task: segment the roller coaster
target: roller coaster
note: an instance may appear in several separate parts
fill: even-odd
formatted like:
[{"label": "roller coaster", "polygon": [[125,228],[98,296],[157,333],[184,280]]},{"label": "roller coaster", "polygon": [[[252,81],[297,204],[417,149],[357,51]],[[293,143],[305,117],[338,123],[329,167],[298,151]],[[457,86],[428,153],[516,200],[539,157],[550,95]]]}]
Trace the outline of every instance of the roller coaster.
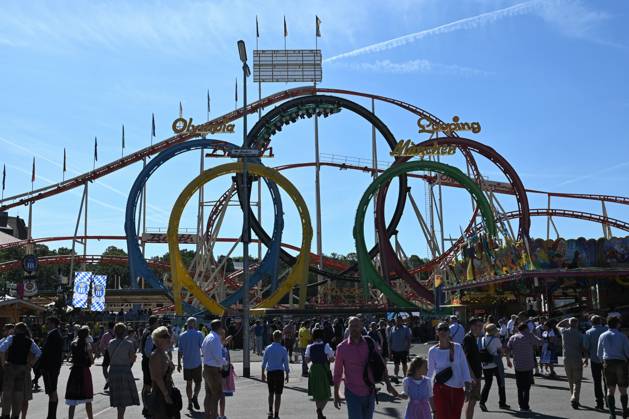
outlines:
[{"label": "roller coaster", "polygon": [[[68,263],[80,265],[129,263],[131,287],[137,288],[141,277],[150,287],[164,290],[172,296],[175,308],[181,311],[183,304],[208,310],[216,314],[239,309],[243,291],[242,271],[228,273],[225,268],[226,257],[220,262],[214,255],[215,243],[232,243],[234,249],[243,237],[221,237],[220,230],[227,208],[234,199],[242,210],[248,212],[251,230],[266,253],[254,264],[254,272],[247,280],[258,309],[290,307],[294,298],[301,307],[327,307],[339,303],[332,298],[334,284],[355,295],[355,304],[363,307],[432,308],[436,303],[436,289],[452,294],[468,289],[506,284],[528,278],[601,277],[629,278],[629,268],[556,269],[536,270],[530,235],[531,217],[545,217],[559,237],[554,218],[571,218],[601,224],[605,239],[612,239],[612,229],[629,232],[629,222],[607,216],[606,204],[629,205],[629,197],[555,192],[526,189],[515,168],[496,150],[478,141],[458,136],[456,132],[444,132],[416,143],[416,147],[449,146],[459,151],[465,162],[465,172],[431,158],[396,157],[387,168],[378,168],[376,160],[361,162],[336,157],[283,165],[272,168],[263,166],[260,157],[246,157],[255,178],[243,176],[242,161],[213,167],[197,176],[184,190],[174,205],[167,232],[139,231],[139,215],[147,210],[141,199],[145,184],[161,165],[183,153],[204,150],[210,155],[229,156],[234,150],[253,149],[261,156],[269,149],[273,137],[285,127],[303,119],[329,117],[340,112],[350,112],[366,121],[381,136],[393,152],[399,141],[382,119],[357,101],[362,99],[389,104],[440,126],[448,126],[436,116],[418,107],[396,99],[362,92],[309,86],[284,90],[199,125],[196,131],[183,132],[88,172],[62,182],[4,198],[0,202],[0,211],[43,202],[48,198],[82,187],[92,182],[138,162],[145,162],[129,191],[124,222],[125,236],[78,234],[78,225],[73,235],[33,238],[0,244],[0,250],[58,241],[87,242],[91,240],[126,241],[128,257],[103,257],[73,254],[39,257],[39,263],[45,265]],[[357,261],[346,263],[311,252],[310,245],[312,233],[309,211],[299,192],[282,173],[305,167],[326,167],[365,173],[374,179],[359,202],[354,227]],[[410,191],[409,179],[421,179],[430,190],[429,204],[443,233],[443,209],[439,207],[432,188],[463,188],[469,192],[473,201],[473,215],[459,237],[451,240],[448,248],[442,234],[440,246],[433,220],[427,223]],[[207,218],[194,234],[182,234],[179,228],[179,218],[187,201],[206,182],[228,174],[234,175],[232,185],[215,201]],[[402,215],[409,203],[418,220],[432,256],[428,262],[411,268],[396,238]],[[198,133],[258,112],[260,117],[248,133],[244,145],[203,137]],[[266,231],[244,195],[258,179],[263,180],[270,194],[274,217],[272,232]],[[302,224],[302,244],[283,243],[284,217],[283,202],[278,186],[286,191],[298,209]],[[482,277],[460,277],[452,266],[463,257],[472,254],[469,264],[482,263],[494,266],[494,271]],[[551,207],[551,197],[601,202],[603,214]],[[169,243],[170,263],[146,260],[143,249],[149,243]],[[364,237],[365,208],[375,201],[374,221],[377,243],[368,250]],[[476,156],[486,159],[504,175],[506,182],[491,181],[482,176]],[[498,248],[512,248],[516,261],[511,268],[497,269]],[[178,250],[180,242],[196,244],[196,255],[190,266],[184,266]],[[397,198],[389,221],[385,216],[388,188],[393,179],[397,179]],[[529,196],[533,194],[546,195],[548,208],[529,208]],[[517,210],[505,211],[496,195],[509,195],[515,198]],[[0,273],[21,268],[21,261],[0,262]],[[512,227],[511,220],[518,220],[517,230]],[[170,272],[170,280],[164,281],[164,272]],[[420,279],[420,273],[425,273],[429,279]],[[288,250],[299,253],[296,258]]]}]

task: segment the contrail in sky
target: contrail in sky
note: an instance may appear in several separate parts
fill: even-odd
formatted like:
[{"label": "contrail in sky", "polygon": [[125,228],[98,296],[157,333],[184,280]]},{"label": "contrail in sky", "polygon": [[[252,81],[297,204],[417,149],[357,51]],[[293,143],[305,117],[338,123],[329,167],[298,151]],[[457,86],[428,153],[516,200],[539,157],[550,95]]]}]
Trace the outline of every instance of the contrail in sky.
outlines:
[{"label": "contrail in sky", "polygon": [[541,0],[532,0],[501,9],[458,20],[432,28],[409,34],[389,40],[370,45],[324,59],[324,62],[330,62],[345,58],[383,51],[395,48],[430,36],[434,36],[460,30],[467,30],[474,29],[507,17],[511,17],[528,13],[541,3]]}]

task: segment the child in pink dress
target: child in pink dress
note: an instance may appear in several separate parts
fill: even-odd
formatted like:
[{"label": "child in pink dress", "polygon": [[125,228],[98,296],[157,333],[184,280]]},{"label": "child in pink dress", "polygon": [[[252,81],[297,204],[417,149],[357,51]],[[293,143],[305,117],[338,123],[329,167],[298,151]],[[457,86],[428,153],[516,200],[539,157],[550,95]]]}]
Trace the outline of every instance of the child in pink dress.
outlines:
[{"label": "child in pink dress", "polygon": [[432,394],[432,385],[431,380],[426,377],[427,369],[427,360],[421,357],[416,357],[410,362],[407,376],[403,381],[403,385],[404,391],[402,397],[409,400],[405,415],[405,419],[431,419],[434,408]]}]

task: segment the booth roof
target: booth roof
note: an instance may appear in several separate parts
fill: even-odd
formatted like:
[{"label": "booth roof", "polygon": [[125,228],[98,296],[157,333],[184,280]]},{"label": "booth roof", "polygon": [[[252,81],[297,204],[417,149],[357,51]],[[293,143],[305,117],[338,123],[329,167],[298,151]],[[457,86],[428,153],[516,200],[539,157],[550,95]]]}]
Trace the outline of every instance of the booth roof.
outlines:
[{"label": "booth roof", "polygon": [[45,311],[45,308],[40,306],[11,296],[6,295],[0,298],[0,308],[6,306],[15,304],[22,305],[33,310],[40,311]]}]

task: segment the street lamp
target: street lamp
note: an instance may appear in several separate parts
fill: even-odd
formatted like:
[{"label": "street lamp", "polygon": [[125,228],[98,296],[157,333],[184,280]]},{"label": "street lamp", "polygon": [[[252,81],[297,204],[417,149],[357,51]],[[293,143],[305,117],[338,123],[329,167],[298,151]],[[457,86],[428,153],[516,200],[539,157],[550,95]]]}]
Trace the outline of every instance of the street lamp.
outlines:
[{"label": "street lamp", "polygon": [[[247,157],[242,155],[243,169],[243,191],[244,195],[243,226],[242,238],[243,246],[243,319],[242,323],[243,337],[243,377],[250,378],[250,351],[249,328],[250,319],[249,286],[248,282],[249,270],[249,243],[250,239],[249,216],[249,195]],[[243,40],[239,40],[237,44],[243,72],[243,148],[249,148],[247,136],[247,78],[251,75],[250,70],[247,64],[247,54],[245,44]]]}]

